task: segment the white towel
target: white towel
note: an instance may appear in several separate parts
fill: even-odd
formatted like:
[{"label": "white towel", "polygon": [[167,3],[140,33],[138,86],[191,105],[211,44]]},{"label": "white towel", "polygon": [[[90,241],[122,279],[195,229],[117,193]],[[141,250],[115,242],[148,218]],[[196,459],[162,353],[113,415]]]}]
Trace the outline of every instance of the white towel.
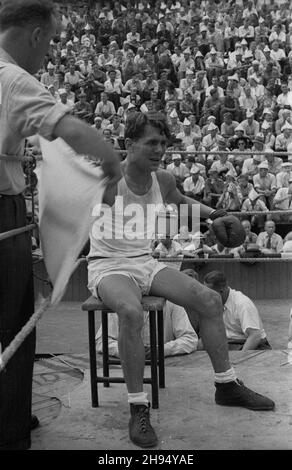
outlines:
[{"label": "white towel", "polygon": [[89,237],[92,220],[92,209],[96,204],[101,203],[106,185],[106,180],[100,167],[95,167],[91,162],[76,154],[61,138],[49,143],[46,139],[40,138],[43,161],[40,169],[39,192],[39,223],[41,244],[46,268],[50,279],[54,287],[52,295],[52,304],[59,302],[63,295],[69,279],[77,264],[77,258]]}]

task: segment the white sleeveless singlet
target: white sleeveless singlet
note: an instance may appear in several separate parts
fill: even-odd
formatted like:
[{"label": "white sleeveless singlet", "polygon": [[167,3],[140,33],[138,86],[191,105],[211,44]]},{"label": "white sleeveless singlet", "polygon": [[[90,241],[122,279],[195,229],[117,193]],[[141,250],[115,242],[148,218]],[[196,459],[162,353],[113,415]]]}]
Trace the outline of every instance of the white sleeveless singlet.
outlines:
[{"label": "white sleeveless singlet", "polygon": [[95,206],[92,213],[94,218],[90,235],[90,252],[87,258],[99,256],[107,258],[132,257],[145,255],[151,253],[151,242],[155,235],[155,231],[158,213],[163,210],[164,206],[159,184],[155,172],[151,172],[152,182],[151,187],[147,193],[143,195],[137,195],[131,191],[126,182],[123,176],[118,184],[117,194],[114,205],[110,207],[105,204]]}]

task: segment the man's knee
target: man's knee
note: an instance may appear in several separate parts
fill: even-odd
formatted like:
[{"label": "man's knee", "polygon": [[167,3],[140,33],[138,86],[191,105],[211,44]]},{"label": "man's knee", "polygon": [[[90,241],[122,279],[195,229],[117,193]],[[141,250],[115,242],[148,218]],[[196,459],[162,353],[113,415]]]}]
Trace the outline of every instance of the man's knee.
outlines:
[{"label": "man's knee", "polygon": [[202,295],[202,301],[204,306],[203,307],[201,313],[200,311],[200,316],[202,316],[210,318],[215,318],[222,315],[223,313],[223,306],[222,302],[221,297],[218,293],[210,289],[206,289]]},{"label": "man's knee", "polygon": [[119,324],[120,330],[126,329],[127,332],[132,331],[138,331],[142,330],[144,324],[143,317],[143,312],[141,304],[131,304],[121,301],[118,305],[117,311],[119,319]]},{"label": "man's knee", "polygon": [[200,290],[198,293],[198,287],[193,284],[190,288],[190,297],[192,305],[190,307],[195,310],[200,317],[205,317],[214,318],[223,314],[223,308],[222,301],[220,295],[216,292],[204,286],[200,286]]}]

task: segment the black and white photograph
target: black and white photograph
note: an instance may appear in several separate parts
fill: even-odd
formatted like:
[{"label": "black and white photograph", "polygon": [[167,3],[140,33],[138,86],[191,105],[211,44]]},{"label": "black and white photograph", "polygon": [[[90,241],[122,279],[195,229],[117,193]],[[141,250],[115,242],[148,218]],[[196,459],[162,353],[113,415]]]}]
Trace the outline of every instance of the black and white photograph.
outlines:
[{"label": "black and white photograph", "polygon": [[90,464],[128,468],[143,465],[194,465],[224,461],[251,465],[254,460],[249,451],[259,451],[260,463],[269,458],[267,451],[292,451],[292,1],[283,0],[0,0],[0,451],[88,451],[74,462],[82,464],[89,455]]}]

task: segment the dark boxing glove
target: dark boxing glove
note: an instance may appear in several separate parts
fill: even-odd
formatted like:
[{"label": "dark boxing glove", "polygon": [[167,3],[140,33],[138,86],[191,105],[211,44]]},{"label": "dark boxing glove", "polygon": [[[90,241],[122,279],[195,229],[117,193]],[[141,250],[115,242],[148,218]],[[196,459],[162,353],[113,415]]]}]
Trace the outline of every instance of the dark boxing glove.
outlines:
[{"label": "dark boxing glove", "polygon": [[216,237],[221,244],[226,247],[230,248],[234,248],[242,245],[245,240],[246,235],[244,230],[240,221],[237,217],[230,215],[224,210],[213,211],[209,217],[213,222],[212,227]]}]

